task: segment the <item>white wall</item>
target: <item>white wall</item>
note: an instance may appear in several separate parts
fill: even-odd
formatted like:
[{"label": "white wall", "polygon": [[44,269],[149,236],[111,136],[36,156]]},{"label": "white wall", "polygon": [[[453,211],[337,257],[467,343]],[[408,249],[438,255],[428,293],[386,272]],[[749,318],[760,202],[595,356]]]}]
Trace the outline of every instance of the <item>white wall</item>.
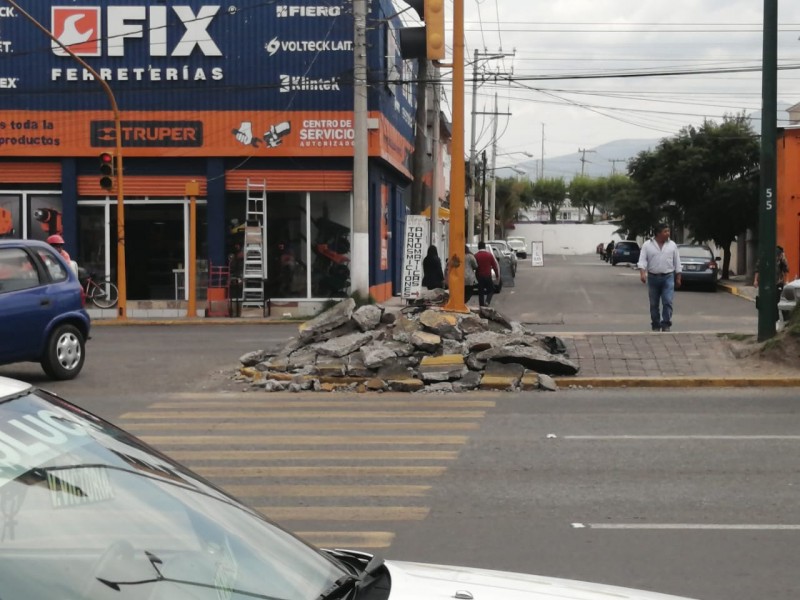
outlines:
[{"label": "white wall", "polygon": [[618,234],[614,233],[619,226],[608,224],[539,223],[523,223],[515,222],[515,229],[506,231],[506,236],[519,237],[525,237],[526,245],[530,250],[531,242],[538,241],[543,242],[543,254],[562,255],[592,254],[596,252],[596,248],[599,243],[608,244],[613,238],[614,242],[624,239]]}]

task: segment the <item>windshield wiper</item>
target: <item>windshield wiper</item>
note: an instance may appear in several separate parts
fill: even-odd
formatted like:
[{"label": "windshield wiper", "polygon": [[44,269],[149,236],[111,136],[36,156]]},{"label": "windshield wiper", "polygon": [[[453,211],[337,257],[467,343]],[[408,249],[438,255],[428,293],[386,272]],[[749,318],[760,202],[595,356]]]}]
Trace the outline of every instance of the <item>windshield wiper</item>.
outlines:
[{"label": "windshield wiper", "polygon": [[373,575],[384,565],[384,560],[380,556],[374,555],[370,560],[362,571],[357,575],[345,575],[336,580],[331,586],[318,596],[317,600],[332,600],[346,595],[353,589],[356,593],[370,585],[374,580]]},{"label": "windshield wiper", "polygon": [[156,574],[155,578],[133,581],[111,581],[97,576],[96,579],[110,588],[116,591],[121,591],[122,586],[130,586],[164,582],[168,582],[190,586],[223,591],[232,595],[236,594],[264,600],[287,600],[285,599],[248,591],[224,587],[217,585],[165,577],[161,572],[158,566],[164,563],[159,557],[148,551],[144,551],[147,557]]}]

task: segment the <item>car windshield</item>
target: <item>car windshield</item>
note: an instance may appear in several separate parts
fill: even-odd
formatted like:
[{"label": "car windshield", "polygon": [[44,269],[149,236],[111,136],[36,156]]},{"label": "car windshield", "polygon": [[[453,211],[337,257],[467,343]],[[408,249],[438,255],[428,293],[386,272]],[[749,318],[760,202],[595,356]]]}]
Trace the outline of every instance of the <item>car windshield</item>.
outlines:
[{"label": "car windshield", "polygon": [[203,480],[113,426],[43,392],[27,392],[0,404],[0,577],[3,600],[30,600],[114,598],[121,600],[207,600],[257,598],[316,599],[347,572],[337,562],[211,486]]},{"label": "car windshield", "polygon": [[711,259],[712,255],[709,249],[701,247],[695,246],[679,246],[679,252],[681,259],[690,258]]}]

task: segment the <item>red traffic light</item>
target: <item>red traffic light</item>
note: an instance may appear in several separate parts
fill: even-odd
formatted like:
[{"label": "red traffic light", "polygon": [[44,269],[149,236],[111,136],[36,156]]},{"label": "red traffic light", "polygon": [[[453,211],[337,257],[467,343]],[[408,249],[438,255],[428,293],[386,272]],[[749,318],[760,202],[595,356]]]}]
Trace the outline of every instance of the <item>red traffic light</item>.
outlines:
[{"label": "red traffic light", "polygon": [[113,181],[112,177],[114,173],[114,158],[112,154],[105,152],[99,155],[99,160],[100,162],[99,169],[102,176],[99,181],[100,187],[106,190],[111,190],[113,187]]}]

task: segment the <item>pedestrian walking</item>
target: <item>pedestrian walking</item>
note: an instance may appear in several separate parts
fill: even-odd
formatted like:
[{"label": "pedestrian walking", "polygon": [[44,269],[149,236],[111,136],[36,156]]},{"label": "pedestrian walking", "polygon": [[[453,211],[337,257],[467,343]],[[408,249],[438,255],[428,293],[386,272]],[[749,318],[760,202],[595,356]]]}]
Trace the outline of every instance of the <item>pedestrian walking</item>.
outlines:
[{"label": "pedestrian walking", "polygon": [[442,268],[441,260],[439,256],[437,247],[431,244],[428,249],[427,254],[422,263],[423,271],[423,275],[422,284],[426,289],[431,290],[444,287],[444,276]]},{"label": "pedestrian walking", "polygon": [[611,256],[615,247],[615,243],[612,239],[607,246],[606,245],[604,260],[607,262],[611,262]]},{"label": "pedestrian walking", "polygon": [[476,259],[467,246],[465,252],[464,278],[465,292],[464,298],[466,303],[470,300],[477,284],[477,274],[478,264]]},{"label": "pedestrian walking", "polygon": [[678,247],[670,238],[670,229],[668,225],[660,223],[655,228],[654,237],[646,241],[641,250],[638,266],[642,283],[646,283],[648,287],[651,322],[652,331],[670,332],[672,324],[674,289],[681,286],[681,277],[682,267]]},{"label": "pedestrian walking", "polygon": [[480,306],[489,306],[494,293],[493,272],[500,276],[500,271],[499,266],[492,252],[486,249],[486,243],[482,241],[478,243],[478,251],[474,256],[477,263],[477,267],[476,271],[479,303]]}]

